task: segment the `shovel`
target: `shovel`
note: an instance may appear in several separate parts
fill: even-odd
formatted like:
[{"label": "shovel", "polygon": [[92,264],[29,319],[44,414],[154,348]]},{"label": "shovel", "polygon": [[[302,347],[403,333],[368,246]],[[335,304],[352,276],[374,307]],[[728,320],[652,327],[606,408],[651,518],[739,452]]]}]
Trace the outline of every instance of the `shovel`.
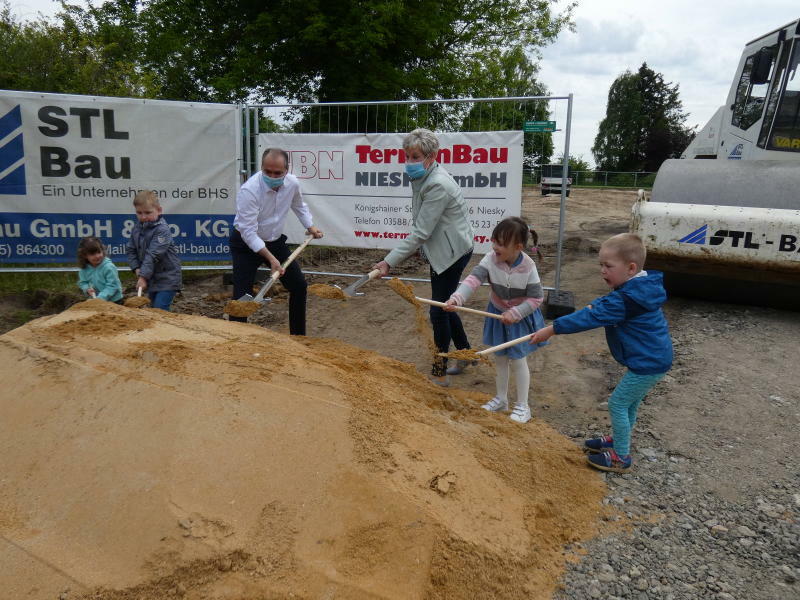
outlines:
[{"label": "shovel", "polygon": [[[501,320],[503,317],[499,314],[495,314],[466,307],[460,306],[452,306],[452,308],[458,311],[469,313]],[[447,306],[445,303],[423,298],[419,297],[414,297],[418,302],[443,308]]]},{"label": "shovel", "polygon": [[477,355],[481,356],[485,356],[504,349],[530,340],[531,334],[523,336],[498,345],[476,352]]},{"label": "shovel", "polygon": [[150,299],[142,296],[142,291],[143,291],[141,287],[137,287],[137,296],[126,299],[124,303],[125,306],[131,308],[141,308],[150,304]]},{"label": "shovel", "polygon": [[357,281],[342,290],[345,295],[349,297],[356,297],[356,290],[368,282],[374,279],[379,276],[381,271],[378,269],[374,269],[374,270],[365,275],[361,276]]},{"label": "shovel", "polygon": [[[251,294],[245,294],[237,300],[240,302],[250,302],[263,303],[265,294],[274,284],[281,275],[279,270],[273,270],[269,278],[254,298]],[[293,260],[297,257],[313,238],[313,236],[308,236],[304,242],[295,249],[281,266],[285,270]]]}]

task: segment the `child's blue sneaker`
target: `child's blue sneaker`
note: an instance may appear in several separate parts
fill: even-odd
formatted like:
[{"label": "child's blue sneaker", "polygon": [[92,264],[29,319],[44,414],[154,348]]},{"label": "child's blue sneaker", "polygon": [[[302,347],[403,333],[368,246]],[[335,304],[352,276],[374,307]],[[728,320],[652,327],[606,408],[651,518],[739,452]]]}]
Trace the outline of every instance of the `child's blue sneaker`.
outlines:
[{"label": "child's blue sneaker", "polygon": [[584,441],[584,450],[591,452],[602,452],[613,447],[613,440],[611,436],[603,436],[598,438],[588,439]]},{"label": "child's blue sneaker", "polygon": [[588,464],[593,467],[600,470],[622,473],[628,472],[632,467],[632,459],[630,455],[621,457],[612,449],[598,454],[590,454],[587,458]]}]

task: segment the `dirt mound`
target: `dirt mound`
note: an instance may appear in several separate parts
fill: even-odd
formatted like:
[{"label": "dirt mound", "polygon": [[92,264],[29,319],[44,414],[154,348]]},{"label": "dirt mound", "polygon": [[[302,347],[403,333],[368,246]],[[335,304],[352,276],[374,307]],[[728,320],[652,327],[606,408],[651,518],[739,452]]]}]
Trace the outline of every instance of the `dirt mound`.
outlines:
[{"label": "dirt mound", "polygon": [[563,547],[594,534],[604,486],[571,443],[539,421],[520,426],[479,408],[486,395],[436,387],[409,365],[332,340],[293,338],[250,325],[156,311],[135,310],[92,299],[52,317],[41,318],[0,337],[0,369],[5,388],[0,405],[0,565],[0,588],[8,598],[189,599],[302,598],[549,598],[566,559]]}]

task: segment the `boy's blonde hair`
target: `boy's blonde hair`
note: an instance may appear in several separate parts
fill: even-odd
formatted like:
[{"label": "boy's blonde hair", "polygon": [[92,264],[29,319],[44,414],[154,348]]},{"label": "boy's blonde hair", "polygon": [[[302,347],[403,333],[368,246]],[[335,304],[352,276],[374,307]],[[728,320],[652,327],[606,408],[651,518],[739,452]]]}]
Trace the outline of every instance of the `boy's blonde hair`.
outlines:
[{"label": "boy's blonde hair", "polygon": [[646,257],[646,248],[642,240],[638,235],[630,233],[622,233],[609,238],[601,245],[604,247],[613,251],[626,263],[634,262],[640,272],[643,269]]},{"label": "boy's blonde hair", "polygon": [[145,190],[137,193],[133,201],[134,207],[149,206],[161,208],[158,196],[153,190]]}]

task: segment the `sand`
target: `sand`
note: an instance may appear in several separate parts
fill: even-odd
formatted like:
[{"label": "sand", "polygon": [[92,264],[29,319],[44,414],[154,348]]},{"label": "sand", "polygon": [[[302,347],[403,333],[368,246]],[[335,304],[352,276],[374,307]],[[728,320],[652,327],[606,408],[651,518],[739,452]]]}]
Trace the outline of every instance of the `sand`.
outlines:
[{"label": "sand", "polygon": [[150,305],[150,300],[148,297],[140,296],[134,296],[126,299],[124,302],[124,306],[131,308],[142,308],[146,306]]},{"label": "sand", "polygon": [[0,536],[0,587],[7,598],[163,599],[338,598],[550,598],[568,555],[563,549],[596,533],[605,486],[571,442],[537,419],[523,426],[479,408],[487,394],[434,386],[411,365],[334,340],[291,337],[248,324],[156,311],[141,311],[91,299],[57,315],[37,319],[0,337],[0,361],[5,389],[0,402]]},{"label": "sand", "polygon": [[224,312],[230,316],[239,317],[248,317],[258,311],[262,304],[261,302],[236,300],[229,300],[224,307]]},{"label": "sand", "polygon": [[333,285],[321,284],[312,284],[308,286],[308,293],[324,299],[332,299],[347,300],[347,297],[344,293],[341,288]]},{"label": "sand", "polygon": [[469,349],[455,350],[442,355],[450,359],[466,361],[474,365],[479,363],[491,364],[491,361],[484,355],[478,354],[476,350],[471,348]]},{"label": "sand", "polygon": [[423,306],[416,298],[412,284],[406,283],[395,277],[394,277],[386,283],[392,290],[414,307],[414,319],[415,329],[419,338],[427,349],[430,355],[432,363],[442,363],[444,359],[440,354],[435,342],[432,329],[428,315]]}]

